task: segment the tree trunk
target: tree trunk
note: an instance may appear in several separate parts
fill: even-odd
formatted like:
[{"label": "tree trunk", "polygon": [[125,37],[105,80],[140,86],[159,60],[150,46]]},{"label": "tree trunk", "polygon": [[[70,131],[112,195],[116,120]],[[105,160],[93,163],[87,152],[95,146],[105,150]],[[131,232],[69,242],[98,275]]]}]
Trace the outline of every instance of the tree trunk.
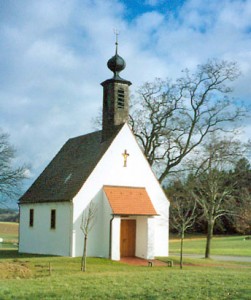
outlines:
[{"label": "tree trunk", "polygon": [[183,245],[184,235],[184,231],[182,228],[181,237],[181,241],[180,256],[180,269],[184,268],[183,267]]},{"label": "tree trunk", "polygon": [[211,242],[213,235],[214,224],[214,220],[210,220],[209,222],[208,220],[207,236],[206,244],[205,257],[206,258],[210,258],[211,246]]},{"label": "tree trunk", "polygon": [[87,244],[87,235],[85,235],[84,240],[84,246],[82,259],[81,264],[81,271],[85,272],[86,270],[86,260]]}]

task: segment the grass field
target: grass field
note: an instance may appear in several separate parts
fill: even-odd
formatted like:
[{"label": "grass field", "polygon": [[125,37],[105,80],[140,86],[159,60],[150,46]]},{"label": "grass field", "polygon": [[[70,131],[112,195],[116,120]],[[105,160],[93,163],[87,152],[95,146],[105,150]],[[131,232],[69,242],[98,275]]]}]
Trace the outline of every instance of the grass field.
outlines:
[{"label": "grass field", "polygon": [[0,242],[0,249],[17,249],[18,237],[18,227],[19,227],[18,223],[0,222],[0,238],[4,239],[3,240],[3,242]]},{"label": "grass field", "polygon": [[[18,254],[17,250],[0,249],[0,300],[11,299],[115,299],[192,299],[212,299],[251,300],[251,288],[250,284],[251,274],[251,263],[223,262],[211,260],[185,258],[183,270],[179,270],[178,257],[173,256],[174,265],[172,268],[164,267],[131,266],[118,262],[114,262],[106,259],[92,258],[87,259],[87,273],[80,272],[80,258],[71,258]],[[219,238],[218,248],[223,250],[227,243],[230,248],[241,243],[240,237],[228,238],[221,243]],[[203,239],[190,239],[184,246],[191,250],[192,246],[188,243],[194,243],[193,253],[202,247]],[[170,246],[172,251],[178,251],[179,241],[171,241]],[[6,236],[14,237],[7,229]]]},{"label": "grass field", "polygon": [[[251,264],[245,263],[245,265],[238,263],[223,263],[211,261],[188,259],[185,260],[185,266],[183,270],[178,269],[177,258],[173,257],[175,264],[172,268],[164,267],[130,266],[117,262],[113,262],[105,259],[91,258],[87,259],[87,272],[83,274],[80,270],[80,258],[75,258],[23,256],[18,256],[16,251],[4,250],[0,260],[1,275],[5,274],[5,278],[0,280],[0,299],[180,299],[250,299],[251,291],[250,282]],[[50,276],[48,266],[50,262],[52,271]]]},{"label": "grass field", "polygon": [[13,240],[17,242],[18,238],[18,223],[0,222],[0,237],[7,241]]},{"label": "grass field", "polygon": [[[212,241],[211,252],[212,255],[219,255],[242,256],[251,256],[251,239],[245,239],[245,236],[219,236],[221,237],[215,236]],[[197,237],[195,238],[188,238],[184,240],[184,244],[183,249],[184,253],[189,254],[199,254],[204,255],[206,243],[206,237]],[[178,253],[180,250],[180,241],[177,239],[171,239],[169,245],[170,249],[170,253]]]}]

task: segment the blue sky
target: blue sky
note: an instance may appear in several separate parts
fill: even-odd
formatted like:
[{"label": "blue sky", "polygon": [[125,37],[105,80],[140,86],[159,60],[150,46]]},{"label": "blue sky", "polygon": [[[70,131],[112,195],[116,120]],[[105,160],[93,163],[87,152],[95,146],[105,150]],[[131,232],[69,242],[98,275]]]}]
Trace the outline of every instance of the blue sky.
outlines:
[{"label": "blue sky", "polygon": [[[113,76],[106,66],[107,61],[114,53],[114,27],[119,31],[119,54],[127,61],[127,66],[123,73],[123,78],[130,80],[133,84],[130,90],[135,91],[140,85],[157,77],[164,78],[177,78],[183,68],[194,69],[199,63],[204,63],[211,58],[215,58],[238,61],[243,75],[234,83],[234,97],[249,104],[251,91],[251,1],[237,0],[185,0],[181,1],[161,0],[92,0],[45,0],[41,1],[27,0],[20,1],[10,0],[0,2],[0,129],[10,134],[10,140],[17,150],[16,164],[25,163],[31,165],[30,178],[29,183],[33,181],[58,151],[68,138],[87,133],[93,130],[92,119],[96,117],[102,103],[102,88],[99,83]],[[251,136],[251,121],[247,120],[243,125],[245,131],[239,136],[244,139]]]},{"label": "blue sky", "polygon": [[123,3],[126,8],[125,16],[129,19],[132,19],[145,13],[153,11],[157,11],[161,13],[165,14],[169,12],[173,13],[177,13],[180,7],[184,4],[185,0],[173,0],[175,1],[169,0],[170,1],[162,0],[150,0],[146,1],[138,0],[124,0],[120,2]]}]

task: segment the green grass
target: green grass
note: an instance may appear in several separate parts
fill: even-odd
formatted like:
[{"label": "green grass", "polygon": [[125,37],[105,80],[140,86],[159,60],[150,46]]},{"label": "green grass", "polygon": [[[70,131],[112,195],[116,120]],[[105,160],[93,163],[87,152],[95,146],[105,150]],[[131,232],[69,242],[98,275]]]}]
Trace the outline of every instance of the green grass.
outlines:
[{"label": "green grass", "polygon": [[[199,260],[185,259],[184,269],[180,270],[178,266],[178,258],[173,257],[175,263],[173,268],[165,267],[130,266],[117,262],[113,262],[109,260],[96,258],[88,258],[87,263],[87,273],[80,272],[80,258],[69,258],[28,255],[18,255],[16,251],[3,251],[2,256],[0,252],[0,264],[14,264],[26,269],[23,273],[25,280],[17,271],[8,278],[0,280],[0,299],[114,299],[223,299],[250,299],[251,290],[250,281],[251,264],[229,263],[222,263],[209,260]],[[48,265],[50,261],[52,268],[52,272],[50,277],[48,270]]]},{"label": "green grass", "polygon": [[[213,238],[211,245],[211,255],[219,255],[242,256],[251,256],[251,239],[247,240],[244,239],[244,236],[233,236],[221,237],[217,236]],[[206,237],[200,237],[190,238],[191,237],[184,239],[184,244],[183,249],[184,253],[189,254],[199,254],[204,255],[206,242]],[[180,249],[180,241],[177,239],[170,240],[169,248],[170,246],[170,253],[179,253]]]},{"label": "green grass", "polygon": [[0,243],[0,249],[17,249],[18,247],[19,246],[15,243],[7,243],[3,242],[5,243]]},{"label": "green grass", "polygon": [[[80,258],[70,258],[24,254],[18,254],[17,250],[0,249],[0,300],[18,299],[22,300],[39,299],[127,299],[174,299],[183,300],[192,299],[249,300],[251,293],[250,279],[251,269],[251,263],[225,262],[216,261],[209,259],[194,259],[184,258],[184,265],[183,270],[179,270],[179,257],[174,256],[170,257],[174,262],[174,268],[164,267],[131,266],[109,260],[97,258],[87,258],[87,273],[80,272]],[[212,245],[212,254],[237,255],[251,255],[251,240],[243,241],[243,237],[232,237],[214,238]],[[185,253],[196,253],[203,254],[205,247],[205,239],[198,238],[192,239],[186,239],[184,246]],[[3,224],[2,228],[5,230],[5,234],[12,238],[17,234],[13,226]],[[179,240],[171,240],[170,247],[172,253],[179,252]],[[49,269],[49,263],[52,269],[51,275]],[[168,258],[160,258],[165,261]]]}]

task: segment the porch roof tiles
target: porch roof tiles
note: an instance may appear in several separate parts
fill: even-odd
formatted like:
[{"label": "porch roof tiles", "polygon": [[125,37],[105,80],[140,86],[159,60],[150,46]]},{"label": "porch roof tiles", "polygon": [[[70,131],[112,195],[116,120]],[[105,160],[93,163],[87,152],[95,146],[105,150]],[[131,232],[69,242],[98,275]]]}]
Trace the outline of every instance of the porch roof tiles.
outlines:
[{"label": "porch roof tiles", "polygon": [[114,215],[146,215],[150,216],[157,215],[156,211],[145,188],[137,187],[133,187],[111,186],[104,186],[104,191],[107,197],[112,210]]}]

